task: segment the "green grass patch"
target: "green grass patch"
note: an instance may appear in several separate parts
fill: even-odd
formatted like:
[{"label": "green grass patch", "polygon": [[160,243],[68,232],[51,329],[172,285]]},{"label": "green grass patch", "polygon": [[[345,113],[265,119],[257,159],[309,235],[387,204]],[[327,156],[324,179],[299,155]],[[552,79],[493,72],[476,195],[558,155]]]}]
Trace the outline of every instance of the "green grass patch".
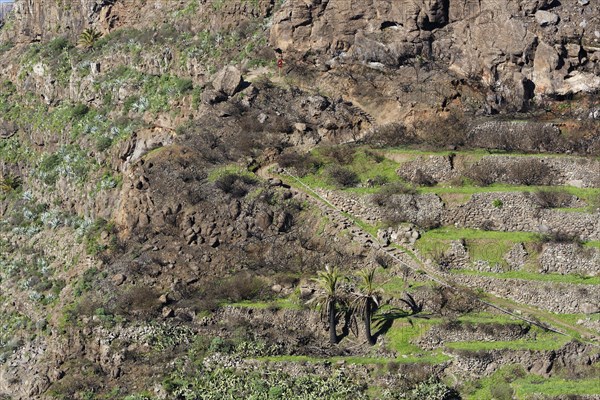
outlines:
[{"label": "green grass patch", "polygon": [[240,176],[247,176],[253,179],[256,179],[256,175],[252,173],[245,168],[235,164],[233,165],[229,165],[221,167],[215,168],[208,173],[208,179],[210,182],[214,182],[218,179],[226,175],[230,174],[234,174]]},{"label": "green grass patch", "polygon": [[435,259],[439,257],[449,250],[451,241],[456,240],[464,240],[471,259],[473,261],[481,260],[494,264],[505,265],[504,255],[517,243],[527,243],[539,240],[539,235],[535,233],[521,232],[510,232],[488,231],[473,229],[462,229],[451,227],[441,227],[423,233],[422,237],[416,242],[415,246],[422,254]]},{"label": "green grass patch", "polygon": [[376,192],[378,188],[372,187],[362,187],[362,185],[366,185],[368,181],[374,182],[375,186],[382,184],[400,180],[396,172],[399,164],[382,156],[367,148],[350,148],[342,146],[335,147],[320,148],[312,152],[314,157],[320,161],[322,165],[316,173],[307,175],[301,178],[302,182],[313,188],[336,189],[335,183],[331,181],[327,174],[331,166],[343,164],[343,167],[353,172],[358,176],[361,187],[356,187],[345,189],[349,191],[363,194]]},{"label": "green grass patch", "polygon": [[473,313],[464,315],[457,318],[458,321],[462,322],[478,324],[490,323],[503,324],[512,324],[523,321],[507,314],[501,314],[485,312],[480,312],[478,313]]},{"label": "green grass patch", "polygon": [[600,321],[600,313],[595,313],[597,314],[555,314],[555,318],[559,319],[567,323],[575,325],[580,320],[588,320],[593,322],[594,321]]},{"label": "green grass patch", "polygon": [[418,362],[437,364],[448,360],[451,358],[440,351],[427,351],[422,349],[412,342],[422,335],[433,325],[441,321],[438,319],[427,319],[411,318],[411,323],[406,319],[398,319],[394,321],[392,326],[385,336],[389,348],[397,352],[397,362],[409,363]]},{"label": "green grass patch", "polygon": [[465,229],[446,226],[446,227],[437,228],[423,233],[423,234],[420,240],[455,240],[459,239],[472,240],[508,240],[514,243],[533,241],[538,239],[539,235],[535,233],[523,232],[511,232],[489,231],[474,229]]},{"label": "green grass patch", "polygon": [[600,249],[600,241],[588,241],[583,244],[584,247]]},{"label": "green grass patch", "polygon": [[343,361],[350,364],[370,365],[371,364],[386,364],[391,361],[395,361],[396,360],[377,357],[357,357],[359,356],[345,357],[341,356],[324,358],[299,355],[282,355],[278,356],[269,356],[256,358],[260,361],[277,362],[309,363],[334,363]]},{"label": "green grass patch", "polygon": [[499,398],[533,399],[539,396],[547,396],[551,398],[556,398],[557,396],[578,395],[596,395],[600,394],[600,381],[594,378],[578,379],[566,379],[559,377],[554,377],[548,378],[526,373],[521,365],[510,365],[500,369],[490,376],[478,380],[467,384],[467,388],[470,386],[476,388],[471,390],[467,389],[467,393],[463,393],[466,400],[477,400]]},{"label": "green grass patch", "polygon": [[397,352],[399,356],[404,355],[411,356],[425,353],[421,348],[414,344],[412,342],[427,332],[432,325],[439,323],[440,319],[427,319],[411,318],[410,322],[407,318],[401,318],[394,321],[392,326],[386,334],[385,336],[389,347]]},{"label": "green grass patch", "polygon": [[226,304],[233,307],[245,308],[260,309],[273,309],[296,310],[301,310],[304,308],[301,303],[293,299],[283,298],[285,299],[278,299],[271,301],[245,301],[234,303]]},{"label": "green grass patch", "polygon": [[537,394],[541,394],[549,396],[574,395],[596,395],[600,394],[600,379],[595,379],[569,380],[557,378],[543,378],[535,376],[531,376],[513,382],[516,392],[517,398],[527,398],[531,395]]},{"label": "green grass patch", "polygon": [[534,339],[522,339],[510,341],[494,341],[490,342],[474,341],[454,342],[446,343],[446,347],[454,350],[477,351],[504,350],[522,350],[541,351],[556,350],[560,348],[570,340],[569,337],[548,332],[544,332],[537,328],[533,328],[538,332]]},{"label": "green grass patch", "polygon": [[536,281],[575,284],[600,285],[600,277],[597,276],[593,277],[589,277],[571,274],[565,274],[565,275],[554,273],[549,273],[545,274],[525,271],[510,271],[502,273],[497,273],[462,269],[460,270],[454,270],[451,272],[458,274],[483,276],[506,279],[518,279]]}]

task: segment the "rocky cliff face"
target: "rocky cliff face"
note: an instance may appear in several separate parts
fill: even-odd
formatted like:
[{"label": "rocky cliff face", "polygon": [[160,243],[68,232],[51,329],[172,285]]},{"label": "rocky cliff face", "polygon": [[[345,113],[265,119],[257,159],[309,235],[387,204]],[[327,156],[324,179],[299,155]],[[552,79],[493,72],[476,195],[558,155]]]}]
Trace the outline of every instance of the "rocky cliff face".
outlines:
[{"label": "rocky cliff face", "polygon": [[530,100],[592,91],[600,88],[600,81],[598,77],[600,37],[599,5],[592,2],[566,1],[517,1],[499,2],[494,0],[474,1],[389,1],[383,0],[359,1],[288,1],[275,16],[271,36],[271,42],[298,58],[313,53],[326,71],[347,64],[359,63],[374,68],[401,71],[403,66],[413,66],[415,70],[427,65],[445,75],[449,81],[455,76],[481,83],[486,97],[484,103],[488,110],[522,110],[528,106]]},{"label": "rocky cliff face", "polygon": [[[209,1],[181,2],[175,7],[162,1],[121,0],[39,1],[18,1],[15,6],[15,29],[5,33],[18,41],[45,40],[61,33],[74,38],[85,28],[90,26],[105,34],[121,26],[149,26],[162,19],[172,17],[175,10],[184,16],[182,23],[193,32],[209,27],[212,31],[226,30],[236,26],[249,17],[267,17],[276,10],[270,31],[270,41],[273,47],[282,49],[290,60],[289,67],[310,70],[316,67],[325,73],[318,79],[322,85],[337,87],[339,91],[358,92],[357,97],[365,96],[360,79],[348,82],[340,78],[339,71],[358,65],[399,75],[397,79],[405,85],[410,80],[427,92],[427,82],[465,80],[479,88],[480,96],[475,96],[476,108],[484,112],[524,110],[546,98],[592,92],[600,88],[599,68],[600,62],[600,6],[594,2],[513,0],[504,3],[494,0],[472,1],[450,1],[382,0],[356,1],[290,0],[277,7],[273,0],[254,2],[219,2],[217,7]],[[387,87],[380,87],[376,79],[372,79],[389,107],[386,111],[405,109],[419,95]],[[454,84],[454,88],[434,90],[433,95],[442,104],[458,94],[466,98],[473,97],[468,89]],[[365,103],[376,101],[368,98]]]}]

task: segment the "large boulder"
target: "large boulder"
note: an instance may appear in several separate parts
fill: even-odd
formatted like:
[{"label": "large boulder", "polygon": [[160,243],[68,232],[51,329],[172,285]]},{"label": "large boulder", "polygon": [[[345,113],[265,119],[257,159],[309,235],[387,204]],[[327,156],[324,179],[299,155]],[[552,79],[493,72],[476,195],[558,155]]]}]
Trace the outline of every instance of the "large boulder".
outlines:
[{"label": "large boulder", "polygon": [[229,96],[233,96],[241,87],[243,81],[241,73],[236,67],[232,66],[226,66],[219,71],[215,76],[212,83],[215,90],[219,91]]}]

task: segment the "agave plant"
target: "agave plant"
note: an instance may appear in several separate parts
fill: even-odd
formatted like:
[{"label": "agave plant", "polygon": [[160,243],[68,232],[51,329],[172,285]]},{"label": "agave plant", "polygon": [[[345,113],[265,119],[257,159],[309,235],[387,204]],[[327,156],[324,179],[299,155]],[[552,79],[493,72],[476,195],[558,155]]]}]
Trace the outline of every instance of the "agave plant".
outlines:
[{"label": "agave plant", "polygon": [[79,35],[78,44],[81,48],[87,49],[91,48],[94,44],[101,36],[101,34],[93,28],[87,28]]},{"label": "agave plant", "polygon": [[6,176],[0,177],[0,191],[5,192],[9,192],[18,189],[21,185],[21,181],[19,177],[15,176],[8,175]]},{"label": "agave plant", "polygon": [[364,330],[366,339],[370,345],[375,345],[375,340],[371,333],[371,320],[373,315],[379,307],[383,290],[375,285],[375,274],[376,268],[364,269],[358,272],[358,276],[360,279],[358,290],[355,294],[355,298],[352,305],[353,314],[361,318],[364,325]]}]

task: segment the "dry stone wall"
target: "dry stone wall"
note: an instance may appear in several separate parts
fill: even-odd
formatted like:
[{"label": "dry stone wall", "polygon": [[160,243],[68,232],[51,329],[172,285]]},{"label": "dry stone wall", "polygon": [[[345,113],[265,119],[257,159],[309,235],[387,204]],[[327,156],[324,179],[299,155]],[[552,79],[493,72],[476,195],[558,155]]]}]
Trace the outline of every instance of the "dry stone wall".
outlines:
[{"label": "dry stone wall", "polygon": [[529,326],[525,324],[512,323],[508,324],[484,324],[462,323],[458,322],[454,323],[450,322],[443,325],[435,325],[417,340],[417,344],[421,347],[427,349],[434,349],[448,342],[473,341],[511,341],[524,338],[529,333]]},{"label": "dry stone wall", "polygon": [[[516,182],[510,171],[523,162],[528,161],[539,164],[546,172],[547,184],[590,188],[591,187],[600,187],[600,160],[592,158],[578,157],[548,156],[539,156],[533,157],[498,155],[488,155],[480,158],[470,155],[452,155],[448,156],[434,155],[418,156],[414,159],[403,163],[398,170],[399,176],[412,182],[418,182],[420,177],[429,176],[436,182],[449,182],[462,176],[468,176],[473,167],[484,167],[488,171],[504,171],[496,177],[495,182],[512,184]],[[498,134],[504,132],[499,129]]]},{"label": "dry stone wall", "polygon": [[583,248],[576,244],[568,244],[549,244],[545,246],[542,253],[539,258],[540,270],[546,273],[575,274],[579,274],[589,276],[596,276],[600,275],[600,249],[596,248]]},{"label": "dry stone wall", "polygon": [[452,274],[447,277],[465,286],[480,288],[487,292],[521,303],[528,304],[549,311],[557,313],[581,313],[590,314],[600,312],[600,292],[597,285],[581,285],[552,282],[529,281],[518,279],[507,279],[479,276]]},{"label": "dry stone wall", "polygon": [[574,236],[584,240],[600,240],[600,219],[597,214],[580,212],[568,212],[552,209],[540,209],[528,194],[517,192],[501,192],[491,193],[475,193],[468,202],[448,209],[444,211],[443,225],[453,225],[458,227],[491,229],[501,231],[519,231],[538,232],[543,234],[550,233],[559,233]]}]

